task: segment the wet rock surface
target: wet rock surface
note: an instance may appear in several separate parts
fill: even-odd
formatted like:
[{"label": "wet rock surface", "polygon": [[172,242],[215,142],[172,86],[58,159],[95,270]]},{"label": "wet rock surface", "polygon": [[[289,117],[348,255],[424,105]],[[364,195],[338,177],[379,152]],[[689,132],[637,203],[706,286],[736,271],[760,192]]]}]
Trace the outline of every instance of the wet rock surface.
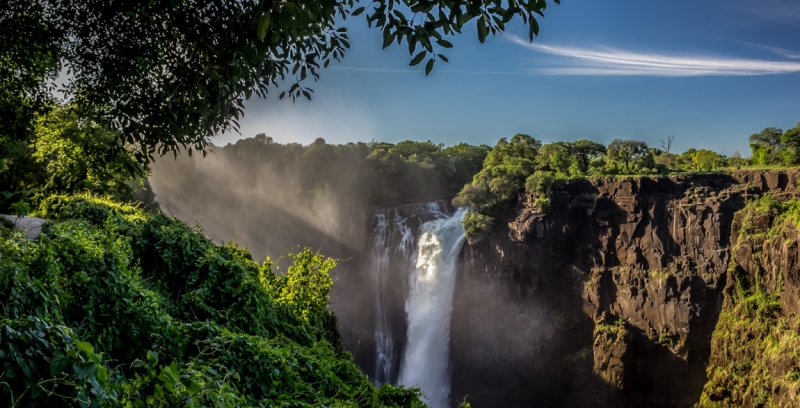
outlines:
[{"label": "wet rock surface", "polygon": [[[532,206],[536,197],[526,194],[485,239],[465,247],[456,293],[452,326],[453,396],[469,394],[473,406],[538,407],[691,407],[697,404],[706,382],[712,336],[722,308],[731,258],[753,259],[746,253],[753,245],[736,246],[737,254],[730,253],[740,227],[734,216],[747,202],[766,192],[781,198],[794,197],[799,176],[797,169],[651,178],[575,180],[554,193],[550,208],[546,213]],[[784,239],[782,244],[764,242],[759,269],[783,270],[786,310],[796,310],[800,296],[797,244]],[[764,283],[778,285],[777,273]]]},{"label": "wet rock surface", "polygon": [[0,214],[0,217],[4,218],[11,227],[24,233],[29,239],[33,240],[37,239],[41,232],[42,227],[47,220],[42,218],[25,216],[21,217],[14,215]]}]

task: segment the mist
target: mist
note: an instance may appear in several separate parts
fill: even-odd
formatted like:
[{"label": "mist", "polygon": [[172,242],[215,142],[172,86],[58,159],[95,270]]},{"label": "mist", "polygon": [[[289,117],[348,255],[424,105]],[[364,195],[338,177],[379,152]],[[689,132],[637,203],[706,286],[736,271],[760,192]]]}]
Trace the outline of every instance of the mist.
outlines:
[{"label": "mist", "polygon": [[[464,145],[448,148],[427,142],[327,144],[322,138],[309,145],[277,143],[263,134],[221,147],[211,145],[206,156],[184,152],[174,159],[166,157],[154,163],[150,183],[162,210],[192,225],[197,225],[218,244],[233,242],[248,249],[257,262],[270,257],[273,261],[285,254],[307,247],[340,260],[333,272],[335,283],[330,300],[332,309],[337,315],[345,347],[354,354],[357,361],[369,373],[374,362],[375,303],[370,240],[376,210],[406,203],[439,200],[449,201],[480,167],[489,148]],[[395,286],[392,298],[402,302],[405,288]],[[404,320],[401,306],[395,320]],[[288,263],[285,257],[279,265]]]}]

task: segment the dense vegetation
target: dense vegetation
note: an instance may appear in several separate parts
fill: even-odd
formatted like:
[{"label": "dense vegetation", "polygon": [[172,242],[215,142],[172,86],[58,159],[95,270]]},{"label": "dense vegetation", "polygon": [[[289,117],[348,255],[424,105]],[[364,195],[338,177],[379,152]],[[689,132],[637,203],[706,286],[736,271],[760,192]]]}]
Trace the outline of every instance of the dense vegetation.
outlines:
[{"label": "dense vegetation", "polygon": [[747,272],[732,259],[729,270],[735,281],[731,283],[712,338],[712,353],[708,369],[708,378],[699,406],[707,408],[750,406],[758,407],[791,406],[793,397],[800,391],[800,372],[796,368],[800,360],[800,318],[784,309],[785,301],[781,301],[781,294],[784,290],[784,271],[780,271],[777,281],[768,281],[758,267],[762,248],[766,248],[765,242],[788,240],[788,245],[792,245],[790,237],[800,224],[800,202],[796,199],[780,202],[769,194],[752,201],[740,212],[742,223],[737,243],[731,250],[732,254],[749,253],[757,270]]},{"label": "dense vegetation", "polygon": [[299,192],[307,195],[326,188],[361,197],[365,203],[374,204],[407,200],[444,197],[457,191],[477,173],[490,150],[490,146],[474,146],[463,143],[448,147],[428,141],[424,142],[406,141],[395,144],[378,142],[331,145],[319,138],[307,147],[297,143],[280,144],[261,133],[253,138],[243,139],[215,150],[216,155],[223,160],[233,179],[243,179],[249,174],[259,174],[268,170],[275,177],[285,180]]},{"label": "dense vegetation", "polygon": [[111,154],[115,143],[115,132],[92,120],[80,118],[73,107],[55,105],[37,117],[31,130],[30,141],[26,144],[16,146],[16,154],[5,162],[7,168],[0,172],[0,211],[9,211],[14,204],[23,203],[34,206],[42,199],[53,194],[73,194],[87,191],[101,195],[108,195],[122,202],[139,201],[152,211],[156,206],[146,178],[150,172],[135,160],[131,152]]},{"label": "dense vegetation", "polygon": [[785,132],[776,128],[768,128],[749,137],[753,154],[751,159],[745,159],[737,152],[730,158],[710,150],[692,148],[680,154],[671,153],[673,137],[661,141],[661,148],[651,148],[643,141],[615,139],[607,145],[587,140],[568,142],[559,141],[546,144],[527,135],[517,134],[510,141],[502,137],[486,157],[482,168],[474,177],[471,183],[465,186],[453,201],[454,205],[469,209],[463,223],[471,241],[477,240],[492,227],[495,217],[513,203],[523,191],[534,194],[536,207],[546,211],[549,201],[549,192],[571,178],[622,176],[649,176],[688,172],[714,171],[751,165],[800,165],[800,122],[798,126]]},{"label": "dense vegetation", "polygon": [[327,294],[333,284],[328,273],[337,263],[307,249],[292,255],[293,263],[282,276],[275,273],[272,262],[255,263],[246,251],[234,245],[216,246],[201,233],[168,216],[147,214],[140,209],[87,195],[69,196],[55,195],[43,200],[36,213],[54,221],[47,224],[39,238],[32,241],[3,227],[0,242],[0,302],[3,306],[0,357],[3,369],[0,395],[7,406],[237,406],[335,407],[420,406],[418,391],[385,386],[375,389],[340,345],[334,315],[327,311]]}]

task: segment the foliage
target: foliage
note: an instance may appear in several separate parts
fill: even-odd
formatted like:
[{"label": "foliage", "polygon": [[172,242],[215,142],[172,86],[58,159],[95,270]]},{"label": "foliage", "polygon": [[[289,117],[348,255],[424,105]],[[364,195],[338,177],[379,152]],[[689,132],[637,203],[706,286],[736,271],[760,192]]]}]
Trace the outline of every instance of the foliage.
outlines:
[{"label": "foliage", "polygon": [[700,171],[708,171],[725,166],[726,164],[725,158],[715,152],[705,149],[699,149],[691,155],[693,169]]},{"label": "foliage", "polygon": [[483,168],[474,176],[471,184],[466,184],[453,201],[454,205],[469,209],[469,213],[465,217],[463,221],[467,235],[471,240],[487,231],[493,223],[492,218],[496,212],[508,205],[525,186],[525,181],[536,168],[536,159],[542,143],[528,135],[516,134],[510,141],[502,137],[484,160]]},{"label": "foliage", "polygon": [[552,186],[555,180],[555,178],[552,173],[545,171],[537,171],[526,179],[525,187],[527,191],[545,195],[549,193]]},{"label": "foliage", "polygon": [[781,136],[781,144],[783,148],[784,162],[787,165],[796,165],[800,164],[800,123],[798,123],[796,127],[788,130]]},{"label": "foliage", "polygon": [[53,98],[48,82],[56,79],[58,63],[58,51],[54,41],[56,37],[52,27],[44,21],[45,10],[42,5],[24,1],[8,1],[0,10],[0,23],[2,30],[0,37],[0,119],[0,177],[12,169],[18,170],[27,163],[19,160],[27,150],[28,141],[32,136],[36,117],[47,112]]},{"label": "foliage", "polygon": [[0,358],[4,373],[0,396],[7,405],[163,407],[170,406],[293,406],[421,407],[418,390],[387,386],[376,389],[353,363],[351,356],[331,342],[339,339],[326,306],[330,280],[328,272],[336,263],[306,249],[293,256],[295,262],[285,277],[273,274],[271,262],[255,263],[245,250],[234,245],[216,246],[199,231],[161,214],[150,215],[137,208],[88,195],[53,196],[43,200],[37,214],[56,221],[46,224],[37,243],[15,233],[0,238],[0,302],[3,306]]},{"label": "foliage", "polygon": [[[782,398],[786,395],[796,395],[800,388],[798,381],[800,369],[800,318],[784,311],[781,296],[783,288],[783,275],[768,288],[761,279],[758,262],[754,263],[756,270],[746,271],[732,259],[729,272],[735,281],[726,296],[725,304],[712,337],[712,355],[707,369],[708,381],[705,385],[699,406],[707,407],[762,406],[786,406]],[[742,221],[738,242],[731,252],[741,254],[740,247],[748,246],[754,249],[752,256],[755,261],[759,258],[764,239],[783,239],[782,229],[786,222],[794,223],[795,229],[800,219],[800,201],[793,199],[782,203],[770,195],[765,195],[752,201],[740,212]]]},{"label": "foliage", "polygon": [[722,311],[712,338],[712,362],[707,369],[708,381],[705,385],[699,407],[779,406],[772,391],[780,389],[782,394],[794,395],[800,388],[795,375],[797,368],[791,369],[792,362],[800,362],[800,337],[797,333],[800,323],[796,316],[780,317],[782,307],[777,297],[756,289],[742,292],[731,309]]},{"label": "foliage", "polygon": [[[73,74],[65,90],[78,104],[83,115],[98,118],[110,128],[120,131],[115,149],[121,152],[126,143],[135,150],[135,158],[143,164],[153,160],[153,154],[176,153],[184,147],[205,153],[209,136],[238,129],[238,121],[244,113],[244,101],[254,94],[263,98],[272,86],[292,83],[280,96],[311,98],[312,90],[300,85],[309,78],[319,79],[319,70],[342,58],[350,44],[341,20],[364,13],[367,24],[382,31],[383,48],[406,41],[413,66],[427,59],[424,70],[428,75],[437,60],[448,61],[440,50],[453,47],[445,37],[460,33],[465,24],[476,19],[479,41],[504,30],[506,25],[516,18],[528,25],[530,39],[540,31],[535,14],[543,15],[546,1],[524,2],[497,0],[458,0],[445,2],[378,0],[362,6],[355,0],[299,0],[275,2],[263,0],[228,1],[164,0],[115,3],[35,0],[13,0],[0,16],[3,26],[15,24],[3,33],[2,44],[15,44],[0,54],[1,60],[13,60],[20,68],[34,67],[31,71],[8,69],[5,76],[17,86],[8,92],[11,98],[35,101],[29,94],[41,87],[46,77],[55,77],[63,63]],[[23,108],[9,126],[23,128],[30,122],[32,109]],[[12,102],[2,106],[13,109]]]},{"label": "foliage", "polygon": [[[513,203],[524,189],[536,195],[534,202],[536,207],[546,211],[550,204],[549,196],[557,181],[580,177],[625,173],[631,170],[648,175],[655,171],[656,165],[652,156],[643,142],[614,140],[608,149],[600,143],[587,140],[580,140],[573,142],[555,142],[544,145],[539,141],[527,135],[517,134],[509,141],[503,137],[487,156],[482,169],[474,177],[472,183],[465,185],[453,201],[454,206],[466,208],[470,211],[463,221],[469,239],[475,241],[493,225],[493,217]],[[621,154],[621,149],[627,149],[629,153]]]},{"label": "foliage", "polygon": [[[71,106],[55,106],[48,112],[39,116],[36,120],[32,138],[25,152],[15,158],[17,163],[25,163],[9,169],[0,176],[0,190],[13,191],[25,191],[28,199],[35,202],[38,198],[54,194],[71,194],[87,191],[102,195],[109,195],[126,202],[134,200],[134,188],[142,192],[143,198],[152,192],[145,189],[143,178],[147,171],[138,164],[130,153],[109,155],[115,144],[115,133],[94,121],[79,117]],[[152,211],[157,208],[150,196],[148,200]],[[0,202],[0,210],[8,206]]]},{"label": "foliage", "polygon": [[[407,200],[438,198],[452,194],[471,179],[478,171],[490,148],[484,145],[474,146],[463,143],[450,147],[430,142],[403,141],[397,144],[378,142],[332,145],[319,138],[307,147],[296,143],[281,144],[262,133],[252,138],[243,139],[215,150],[215,160],[220,160],[229,176],[250,189],[265,188],[258,184],[260,175],[269,175],[270,179],[280,180],[280,190],[290,190],[298,196],[310,200],[320,191],[346,192],[348,194],[335,194],[336,198],[367,204],[377,204]],[[157,164],[164,167],[162,173],[177,177],[194,173],[193,159],[186,158],[175,162]]]},{"label": "foliage", "polygon": [[800,123],[796,127],[783,132],[780,128],[771,127],[765,128],[761,132],[751,135],[749,139],[752,152],[752,156],[750,162],[755,165],[769,165],[782,164],[788,166],[792,166],[800,164],[800,156],[798,156],[798,149],[800,146]]},{"label": "foliage", "polygon": [[607,155],[613,160],[619,161],[623,163],[626,171],[629,170],[630,163],[641,158],[648,153],[648,148],[646,143],[640,141],[615,139],[609,145],[607,151]]}]

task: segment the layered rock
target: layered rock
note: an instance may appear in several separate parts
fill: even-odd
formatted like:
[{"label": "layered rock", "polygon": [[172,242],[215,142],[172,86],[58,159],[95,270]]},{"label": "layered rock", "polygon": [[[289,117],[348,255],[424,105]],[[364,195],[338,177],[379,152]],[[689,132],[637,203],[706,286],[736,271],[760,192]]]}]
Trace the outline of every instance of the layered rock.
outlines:
[{"label": "layered rock", "polygon": [[[691,407],[701,400],[711,348],[712,336],[725,300],[724,289],[730,287],[729,268],[732,246],[741,227],[734,215],[759,194],[770,193],[785,199],[794,195],[798,177],[797,171],[747,172],[724,175],[700,175],[653,178],[608,179],[574,181],[556,190],[546,213],[534,207],[535,197],[527,194],[486,239],[465,247],[464,268],[457,288],[452,330],[453,395],[469,394],[475,406],[573,406]],[[774,255],[759,257],[761,269],[783,270],[783,298],[797,309],[800,284],[788,283],[800,279],[796,256],[786,257],[798,247],[775,247],[776,243],[764,243]],[[778,277],[764,278],[764,285],[777,285]],[[737,251],[747,251],[751,244],[737,247]],[[505,400],[497,401],[498,389]]]}]

